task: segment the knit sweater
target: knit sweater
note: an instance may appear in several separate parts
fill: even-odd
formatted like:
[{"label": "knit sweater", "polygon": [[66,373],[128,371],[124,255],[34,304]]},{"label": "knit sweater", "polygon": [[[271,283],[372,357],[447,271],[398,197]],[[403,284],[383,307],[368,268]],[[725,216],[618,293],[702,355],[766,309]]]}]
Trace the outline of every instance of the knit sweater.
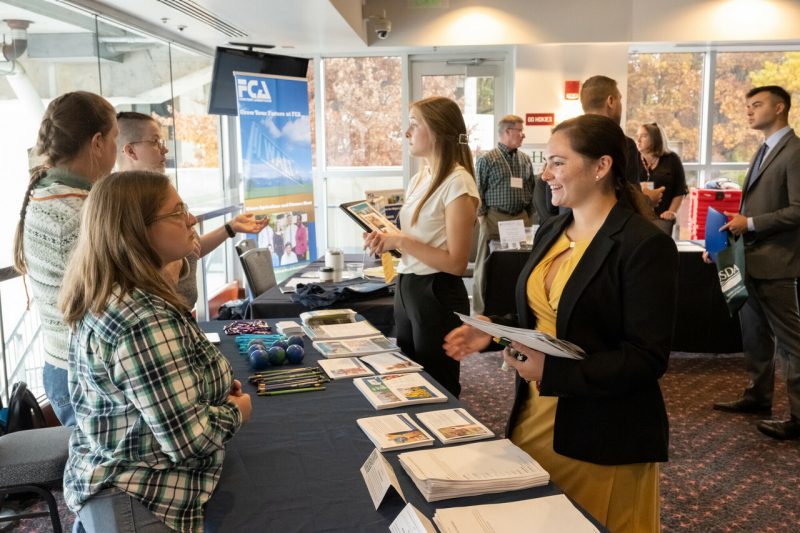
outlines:
[{"label": "knit sweater", "polygon": [[23,248],[33,295],[40,319],[43,338],[45,361],[59,368],[67,369],[70,332],[57,305],[58,296],[70,254],[77,240],[80,223],[80,212],[91,185],[84,179],[59,168],[52,168],[33,191],[25,216]]}]

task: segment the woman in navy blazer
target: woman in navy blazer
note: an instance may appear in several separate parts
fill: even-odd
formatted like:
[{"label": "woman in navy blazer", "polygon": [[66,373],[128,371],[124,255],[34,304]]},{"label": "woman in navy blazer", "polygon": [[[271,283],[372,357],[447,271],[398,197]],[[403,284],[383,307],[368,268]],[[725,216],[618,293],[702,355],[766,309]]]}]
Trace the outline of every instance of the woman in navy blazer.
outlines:
[{"label": "woman in navy blazer", "polygon": [[[531,256],[520,276],[516,290],[517,314],[483,319],[504,324],[547,331],[582,348],[587,353],[581,361],[550,356],[516,343],[504,350],[504,360],[518,372],[516,395],[506,434],[550,471],[551,477],[569,495],[613,531],[658,531],[659,525],[657,462],[667,461],[668,419],[658,380],[666,372],[675,317],[677,286],[678,256],[674,241],[638,213],[632,187],[624,180],[625,136],[616,122],[598,115],[585,115],[558,124],[548,145],[548,163],[542,178],[552,190],[554,203],[573,210],[548,221],[537,232]],[[466,324],[452,331],[445,339],[445,350],[455,360],[492,347],[491,338]],[[528,356],[524,362],[512,356],[517,352]]]}]

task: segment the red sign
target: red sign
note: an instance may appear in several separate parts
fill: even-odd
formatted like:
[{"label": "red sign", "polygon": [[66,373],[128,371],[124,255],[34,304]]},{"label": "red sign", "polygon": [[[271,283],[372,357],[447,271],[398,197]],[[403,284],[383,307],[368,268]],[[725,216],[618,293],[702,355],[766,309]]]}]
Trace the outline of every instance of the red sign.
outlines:
[{"label": "red sign", "polygon": [[580,81],[570,80],[565,82],[565,91],[564,96],[566,100],[578,100],[580,95]]},{"label": "red sign", "polygon": [[555,126],[555,118],[554,113],[527,113],[525,116],[527,126]]}]

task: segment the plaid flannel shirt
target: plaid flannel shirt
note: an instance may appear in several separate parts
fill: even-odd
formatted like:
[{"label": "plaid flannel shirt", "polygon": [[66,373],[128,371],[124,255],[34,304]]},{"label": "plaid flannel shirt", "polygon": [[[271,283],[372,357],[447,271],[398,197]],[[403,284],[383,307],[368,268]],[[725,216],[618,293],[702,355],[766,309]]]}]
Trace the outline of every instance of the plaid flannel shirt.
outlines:
[{"label": "plaid flannel shirt", "polygon": [[105,488],[115,487],[135,497],[171,528],[180,531],[203,531],[203,507],[218,482],[224,456],[224,445],[241,426],[241,414],[235,405],[227,401],[233,378],[229,363],[206,338],[192,317],[179,311],[158,297],[138,290],[120,300],[113,298],[99,317],[88,312],[78,325],[71,339],[69,357],[69,388],[78,424],[70,440],[70,452],[64,475],[65,500],[75,512],[93,495]]},{"label": "plaid flannel shirt", "polygon": [[[476,162],[476,178],[481,204],[478,211],[479,215],[485,215],[489,208],[495,208],[510,214],[516,214],[522,211],[533,212],[533,193],[535,181],[532,163],[527,155],[518,150],[514,154],[510,154],[508,148],[499,142],[497,148],[487,152],[478,158]],[[512,176],[522,178],[523,184],[522,188],[512,188],[509,181]]]}]

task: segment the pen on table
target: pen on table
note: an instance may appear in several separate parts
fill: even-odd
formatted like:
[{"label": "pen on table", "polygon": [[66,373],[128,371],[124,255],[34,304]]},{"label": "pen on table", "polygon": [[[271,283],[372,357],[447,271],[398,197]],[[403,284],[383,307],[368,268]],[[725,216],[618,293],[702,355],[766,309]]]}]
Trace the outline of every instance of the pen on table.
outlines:
[{"label": "pen on table", "polygon": [[318,386],[326,383],[325,381],[316,379],[310,379],[293,382],[282,383],[274,384],[258,384],[258,390],[274,390],[286,388],[296,388],[306,386]]},{"label": "pen on table", "polygon": [[305,392],[325,390],[327,387],[322,386],[318,387],[313,387],[293,389],[273,391],[259,392],[258,395],[263,396],[267,396],[287,394]]}]

